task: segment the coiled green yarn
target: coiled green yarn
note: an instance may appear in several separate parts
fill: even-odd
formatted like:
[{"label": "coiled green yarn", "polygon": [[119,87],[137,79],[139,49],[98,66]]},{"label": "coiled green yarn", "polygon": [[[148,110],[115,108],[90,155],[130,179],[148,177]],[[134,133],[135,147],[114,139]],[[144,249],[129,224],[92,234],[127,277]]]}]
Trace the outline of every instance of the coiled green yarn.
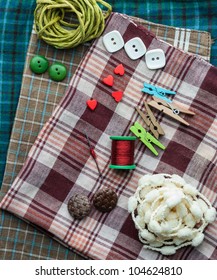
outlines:
[{"label": "coiled green yarn", "polygon": [[[72,48],[80,44],[91,40],[100,36],[105,28],[105,19],[110,15],[112,8],[110,4],[102,0],[36,0],[37,5],[34,14],[34,18],[35,30],[39,37],[42,39],[48,44],[60,49]],[[66,20],[66,16],[72,18],[76,16],[78,22],[72,23]],[[98,4],[98,3],[107,8],[107,11],[104,13]]]}]

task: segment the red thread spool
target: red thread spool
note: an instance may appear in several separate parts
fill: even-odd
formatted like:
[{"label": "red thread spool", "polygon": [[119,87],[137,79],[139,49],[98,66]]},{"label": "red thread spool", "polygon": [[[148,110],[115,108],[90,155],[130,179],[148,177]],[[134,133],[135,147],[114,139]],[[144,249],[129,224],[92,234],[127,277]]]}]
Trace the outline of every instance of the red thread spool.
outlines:
[{"label": "red thread spool", "polygon": [[110,136],[110,139],[112,139],[112,146],[111,165],[108,167],[115,169],[134,169],[137,167],[134,163],[134,143],[137,138],[133,136]]}]

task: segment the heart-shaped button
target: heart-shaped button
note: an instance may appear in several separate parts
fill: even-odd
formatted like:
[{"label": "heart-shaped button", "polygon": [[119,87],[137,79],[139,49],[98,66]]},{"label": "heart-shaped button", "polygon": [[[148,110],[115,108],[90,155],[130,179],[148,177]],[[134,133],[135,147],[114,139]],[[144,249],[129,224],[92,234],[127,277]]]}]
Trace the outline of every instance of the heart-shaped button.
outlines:
[{"label": "heart-shaped button", "polygon": [[112,92],[112,97],[114,98],[116,102],[120,102],[123,96],[123,92],[121,91],[114,91],[116,92]]},{"label": "heart-shaped button", "polygon": [[91,100],[87,100],[87,102],[86,102],[88,107],[92,110],[94,110],[96,108],[97,104],[97,100],[93,99],[89,99]]},{"label": "heart-shaped button", "polygon": [[114,70],[114,73],[118,75],[123,76],[125,72],[125,70],[123,64],[119,64]]},{"label": "heart-shaped button", "polygon": [[103,79],[103,83],[109,86],[113,86],[114,80],[114,79],[112,75],[108,75],[107,77]]}]

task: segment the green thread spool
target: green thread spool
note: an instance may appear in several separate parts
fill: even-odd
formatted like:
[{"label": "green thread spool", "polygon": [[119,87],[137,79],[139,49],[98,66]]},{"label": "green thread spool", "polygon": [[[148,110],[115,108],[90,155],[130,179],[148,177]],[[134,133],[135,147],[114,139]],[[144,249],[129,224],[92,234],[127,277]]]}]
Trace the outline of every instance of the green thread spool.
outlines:
[{"label": "green thread spool", "polygon": [[113,169],[120,169],[127,170],[134,169],[137,167],[134,163],[134,143],[137,138],[133,136],[109,136],[112,141],[111,161],[111,163],[109,167]]},{"label": "green thread spool", "polygon": [[[112,8],[110,4],[102,0],[36,0],[37,5],[34,14],[34,20],[35,30],[39,38],[43,39],[48,44],[60,49],[65,49],[74,47],[80,44],[99,37],[102,33],[105,27],[105,19],[110,15]],[[107,8],[106,13],[99,7],[98,3]],[[69,21],[66,20],[67,16],[71,17]],[[74,19],[74,23],[70,21]],[[76,16],[76,23],[74,16]]]}]

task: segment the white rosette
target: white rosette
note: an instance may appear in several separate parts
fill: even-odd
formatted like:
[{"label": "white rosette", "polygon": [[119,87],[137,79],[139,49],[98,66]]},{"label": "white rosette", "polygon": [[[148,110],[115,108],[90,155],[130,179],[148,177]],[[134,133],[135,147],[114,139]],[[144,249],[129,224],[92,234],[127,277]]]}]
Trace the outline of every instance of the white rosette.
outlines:
[{"label": "white rosette", "polygon": [[177,175],[159,174],[152,175],[148,174],[140,178],[137,190],[134,195],[129,198],[128,205],[128,210],[131,214],[136,227],[138,231],[139,239],[143,243],[145,248],[151,249],[160,252],[165,255],[170,255],[175,253],[178,249],[188,245],[197,246],[202,243],[204,236],[203,231],[207,225],[216,219],[216,211],[206,197],[199,192],[196,188],[185,182],[183,178]]}]

